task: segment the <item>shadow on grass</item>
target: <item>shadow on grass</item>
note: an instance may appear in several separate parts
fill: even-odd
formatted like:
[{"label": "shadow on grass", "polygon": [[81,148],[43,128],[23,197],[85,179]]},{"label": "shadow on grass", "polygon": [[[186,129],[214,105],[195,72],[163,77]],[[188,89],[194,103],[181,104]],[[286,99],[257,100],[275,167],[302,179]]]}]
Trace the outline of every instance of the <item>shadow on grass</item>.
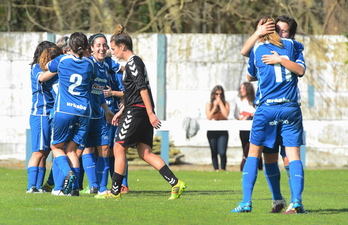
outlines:
[{"label": "shadow on grass", "polygon": [[306,209],[307,212],[310,213],[327,214],[335,214],[346,213],[348,212],[348,208],[343,208],[341,209],[322,209],[314,210]]},{"label": "shadow on grass", "polygon": [[[223,190],[185,190],[184,194],[187,195],[217,195],[215,194],[223,195],[227,195],[240,194],[243,192],[239,191]],[[137,194],[145,194],[151,196],[165,195],[164,196],[168,195],[168,191],[133,191],[132,189],[131,193],[136,195]]]}]

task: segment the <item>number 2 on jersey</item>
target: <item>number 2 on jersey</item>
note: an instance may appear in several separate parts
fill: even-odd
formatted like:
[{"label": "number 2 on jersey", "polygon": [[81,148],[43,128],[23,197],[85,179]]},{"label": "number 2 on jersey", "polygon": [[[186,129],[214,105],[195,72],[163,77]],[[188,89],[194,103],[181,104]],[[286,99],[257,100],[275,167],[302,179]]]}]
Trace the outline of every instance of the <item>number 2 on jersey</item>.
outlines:
[{"label": "number 2 on jersey", "polygon": [[70,82],[71,82],[73,83],[69,86],[68,90],[70,94],[71,93],[73,95],[80,95],[80,92],[75,92],[74,89],[82,83],[82,76],[79,74],[72,74],[70,78]]}]

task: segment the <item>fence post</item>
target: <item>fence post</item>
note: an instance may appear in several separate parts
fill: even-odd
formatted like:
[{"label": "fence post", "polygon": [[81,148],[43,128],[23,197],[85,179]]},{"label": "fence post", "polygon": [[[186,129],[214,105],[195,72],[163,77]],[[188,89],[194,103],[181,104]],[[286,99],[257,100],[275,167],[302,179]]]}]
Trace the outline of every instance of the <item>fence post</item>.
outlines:
[{"label": "fence post", "polygon": [[[166,38],[165,34],[158,34],[157,37],[157,89],[156,112],[157,115],[160,120],[166,120],[166,55],[167,45]],[[161,137],[161,156],[167,165],[169,165],[169,131],[159,131],[156,135]]]}]

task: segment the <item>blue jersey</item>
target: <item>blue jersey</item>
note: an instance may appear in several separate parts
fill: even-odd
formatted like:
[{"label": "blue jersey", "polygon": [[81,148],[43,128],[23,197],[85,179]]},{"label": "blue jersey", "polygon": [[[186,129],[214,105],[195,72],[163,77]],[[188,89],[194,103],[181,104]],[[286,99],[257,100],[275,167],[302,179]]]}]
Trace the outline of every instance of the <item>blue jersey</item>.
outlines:
[{"label": "blue jersey", "polygon": [[108,77],[109,65],[104,62],[101,63],[92,56],[91,58],[93,61],[95,65],[96,71],[96,78],[90,81],[91,91],[91,98],[92,114],[91,118],[95,119],[99,119],[104,117],[104,112],[101,106],[102,104],[106,103],[103,91],[106,86],[108,83]]},{"label": "blue jersey", "polygon": [[54,97],[52,93],[52,86],[57,80],[57,76],[55,76],[49,80],[45,82],[40,82],[39,79],[40,76],[43,72],[40,67],[39,64],[35,64],[31,69],[31,73],[32,93],[32,102],[31,115],[45,115],[45,116],[49,115],[53,107],[54,103]]},{"label": "blue jersey", "polygon": [[258,42],[253,48],[250,55],[248,66],[248,75],[252,77],[256,77],[258,81],[258,88],[256,94],[255,105],[259,105],[263,103],[272,104],[276,104],[288,102],[294,102],[298,103],[300,100],[297,86],[298,80],[298,76],[279,64],[268,65],[261,61],[263,55],[272,55],[271,51],[276,51],[280,56],[292,61],[295,61],[295,53],[294,44],[291,39],[282,39],[283,47],[281,48],[267,42],[263,43]]},{"label": "blue jersey", "polygon": [[61,112],[70,114],[74,115],[90,117],[91,116],[90,95],[90,81],[95,78],[95,73],[94,64],[92,60],[85,57],[79,58],[73,55],[61,55],[53,60],[48,64],[48,68],[50,72],[58,72],[58,77],[59,81],[58,88],[58,92],[55,103],[54,108],[55,112]]},{"label": "blue jersey", "polygon": [[295,62],[300,65],[304,67],[305,70],[306,68],[306,66],[303,54],[304,49],[304,45],[301,43],[294,40],[293,39],[294,44],[295,54]]},{"label": "blue jersey", "polygon": [[[109,73],[109,82],[108,86],[110,86],[113,91],[124,91],[124,88],[122,82],[122,73],[120,70],[120,64],[116,62],[109,57],[105,59],[105,62],[108,63],[110,68]],[[118,97],[108,97],[106,98],[107,106],[108,104],[110,110],[115,113],[119,111],[119,106],[121,99]]]}]

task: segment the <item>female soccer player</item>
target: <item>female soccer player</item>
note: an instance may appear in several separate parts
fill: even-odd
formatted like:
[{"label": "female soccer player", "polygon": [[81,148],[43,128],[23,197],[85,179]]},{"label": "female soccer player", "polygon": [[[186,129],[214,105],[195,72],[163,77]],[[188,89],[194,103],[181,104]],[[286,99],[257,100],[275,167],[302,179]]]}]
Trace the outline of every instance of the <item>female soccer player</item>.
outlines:
[{"label": "female soccer player", "polygon": [[86,35],[80,32],[76,32],[70,35],[69,46],[71,50],[71,54],[58,57],[50,62],[48,66],[49,71],[54,72],[58,72],[58,77],[59,81],[58,92],[54,106],[54,112],[52,124],[52,151],[54,155],[56,164],[61,172],[65,177],[63,190],[56,190],[52,191],[52,195],[62,195],[62,194],[75,196],[79,195],[78,183],[76,178],[79,174],[79,160],[76,151],[79,146],[83,148],[85,147],[89,122],[92,111],[90,103],[90,80],[95,78],[95,70],[93,60],[83,57],[88,48],[88,43]]},{"label": "female soccer player", "polygon": [[[289,162],[285,152],[285,147],[281,143],[281,137],[277,137],[280,138],[272,149],[265,147],[263,152],[265,161],[265,174],[273,197],[271,213],[280,213],[286,206],[286,202],[281,193],[280,186],[280,172],[278,164],[278,159],[279,145],[281,149],[280,153],[283,158],[284,166],[287,172],[288,180],[292,197],[291,180],[289,170]],[[304,48],[302,44],[294,40],[297,29],[297,22],[291,17],[283,15],[278,17],[276,20],[276,30],[280,37],[293,39],[295,50],[295,60],[296,64],[293,63],[284,58],[280,58],[279,54],[275,52],[271,55],[263,55],[263,61],[267,64],[273,64],[282,63],[283,66],[301,77],[304,75],[306,67],[303,52]],[[248,56],[252,47],[257,40],[257,38],[274,31],[274,24],[272,20],[264,24],[258,24],[256,31],[245,43],[241,52],[243,55]],[[285,211],[293,211],[292,204],[293,199],[291,199],[288,209]]]},{"label": "female soccer player", "polygon": [[[109,65],[111,69],[109,72],[109,84],[105,90],[104,88],[104,94],[107,103],[110,109],[116,114],[120,109],[121,100],[123,97],[124,88],[122,82],[122,77],[124,69],[124,66],[114,60],[110,57],[107,57],[105,60]],[[110,149],[113,149],[116,137],[118,126],[115,126],[107,122],[107,126],[109,141],[109,145]],[[122,184],[121,189],[121,193],[129,193],[128,176],[128,161],[127,159],[126,172]],[[112,151],[110,151],[109,159],[110,173],[110,177],[112,178],[114,172],[114,168],[115,158]]]},{"label": "female soccer player", "polygon": [[123,105],[119,112],[114,115],[113,122],[114,126],[118,123],[119,127],[114,148],[115,164],[115,171],[112,178],[112,188],[110,192],[104,195],[96,195],[95,198],[121,198],[121,185],[126,169],[126,152],[129,147],[136,147],[141,158],[158,170],[163,177],[172,187],[172,191],[169,200],[178,199],[185,188],[185,183],[177,178],[165,163],[160,157],[152,153],[153,137],[153,128],[159,128],[161,123],[154,112],[154,104],[145,66],[142,60],[133,53],[133,46],[131,37],[125,32],[123,25],[118,25],[116,29],[118,30],[117,34],[113,35],[110,42],[112,53],[118,59],[123,59],[127,61],[123,77],[124,91]]},{"label": "female soccer player", "polygon": [[[304,186],[304,174],[299,152],[302,141],[303,128],[302,121],[302,115],[299,103],[298,90],[297,86],[298,78],[297,74],[292,73],[283,66],[279,64],[275,65],[269,65],[263,62],[263,56],[271,54],[275,52],[291,61],[295,61],[295,48],[292,40],[288,39],[281,39],[277,33],[273,33],[260,38],[250,53],[248,72],[248,81],[259,80],[257,95],[255,103],[258,106],[254,117],[250,139],[250,149],[243,173],[243,199],[239,206],[230,212],[251,212],[252,208],[251,198],[253,189],[257,176],[257,168],[258,160],[263,150],[263,145],[272,149],[276,142],[278,134],[282,137],[283,145],[286,146],[286,154],[289,158],[290,175],[292,180],[291,184],[293,192],[293,211],[290,213],[306,213],[302,204],[302,193]],[[271,21],[275,22],[269,16],[261,19],[261,24]]]},{"label": "female soccer player", "polygon": [[[104,194],[107,190],[109,167],[109,157],[108,159],[109,151],[109,142],[107,134],[106,120],[110,122],[114,114],[109,108],[105,100],[103,91],[108,83],[108,77],[109,65],[104,60],[106,56],[107,48],[107,40],[104,34],[99,33],[90,36],[89,39],[90,50],[92,54],[91,58],[93,61],[96,69],[96,75],[95,79],[91,80],[91,98],[92,114],[90,121],[86,146],[82,154],[83,166],[89,181],[89,194],[95,193],[94,188],[98,189],[98,194]],[[97,160],[95,163],[94,146],[98,154]]]},{"label": "female soccer player", "polygon": [[54,43],[47,41],[42,41],[37,47],[34,53],[33,62],[29,65],[31,65],[32,100],[32,105],[30,119],[30,124],[32,135],[32,155],[28,163],[27,173],[28,175],[28,184],[26,193],[36,193],[41,188],[46,171],[46,159],[51,149],[50,145],[51,129],[51,122],[49,116],[53,107],[54,101],[51,91],[54,78],[47,82],[42,80],[43,72],[39,64],[40,57],[45,49],[55,45]]}]

